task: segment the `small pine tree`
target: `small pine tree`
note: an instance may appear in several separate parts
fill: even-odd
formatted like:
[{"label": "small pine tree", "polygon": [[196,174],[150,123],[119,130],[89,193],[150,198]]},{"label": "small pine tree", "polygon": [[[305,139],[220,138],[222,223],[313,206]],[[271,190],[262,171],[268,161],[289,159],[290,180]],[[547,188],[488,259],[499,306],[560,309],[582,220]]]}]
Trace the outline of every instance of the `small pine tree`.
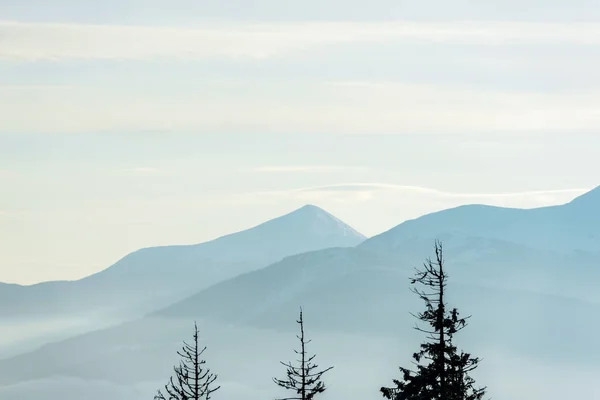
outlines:
[{"label": "small pine tree", "polygon": [[301,358],[296,361],[300,364],[295,366],[290,362],[285,363],[281,362],[287,369],[287,376],[284,381],[273,377],[273,381],[279,386],[287,390],[295,391],[296,396],[282,398],[277,400],[312,400],[317,394],[325,392],[326,388],[322,380],[322,375],[333,368],[333,366],[323,370],[318,370],[318,366],[313,361],[317,355],[308,356],[306,350],[306,346],[312,340],[306,340],[304,330],[303,313],[301,308],[299,318],[296,322],[300,325],[300,336],[297,335],[301,345],[301,349],[293,351]]},{"label": "small pine tree", "polygon": [[413,316],[429,325],[431,329],[414,328],[427,335],[428,341],[421,344],[419,351],[413,354],[416,371],[406,368],[400,368],[403,376],[401,380],[394,380],[395,387],[390,388],[384,387],[380,389],[384,397],[391,400],[481,400],[485,393],[486,388],[474,388],[474,381],[468,374],[478,366],[480,360],[467,353],[459,352],[452,342],[453,336],[467,326],[467,318],[460,318],[456,307],[448,312],[445,300],[446,289],[448,276],[444,269],[444,264],[442,244],[436,241],[435,246],[436,261],[427,258],[423,269],[417,269],[415,277],[410,280],[412,285],[419,284],[426,289],[420,289],[414,286],[411,290],[425,302],[425,311]]},{"label": "small pine tree", "polygon": [[193,344],[189,344],[185,342],[181,350],[176,353],[181,357],[180,365],[174,367],[175,377],[171,376],[169,382],[165,387],[166,396],[159,390],[153,399],[157,400],[209,400],[212,393],[218,390],[220,386],[215,387],[214,384],[217,378],[216,374],[211,373],[209,369],[205,367],[206,361],[201,357],[207,347],[199,348],[198,330],[196,322],[194,325]]}]

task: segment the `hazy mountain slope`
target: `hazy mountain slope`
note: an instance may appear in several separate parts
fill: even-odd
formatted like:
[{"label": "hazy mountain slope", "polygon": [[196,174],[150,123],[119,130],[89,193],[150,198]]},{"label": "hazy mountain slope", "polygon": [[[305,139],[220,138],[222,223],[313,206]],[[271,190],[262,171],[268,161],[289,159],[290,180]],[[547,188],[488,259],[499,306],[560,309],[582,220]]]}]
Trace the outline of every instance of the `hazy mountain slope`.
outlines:
[{"label": "hazy mountain slope", "polygon": [[[309,302],[320,292],[335,296],[341,294],[327,285],[341,285],[342,281],[350,276],[362,276],[352,291],[342,285],[340,290],[355,295],[358,303],[362,303],[362,296],[380,297],[385,304],[396,293],[404,293],[414,267],[420,266],[426,257],[431,256],[433,242],[423,239],[409,241],[399,248],[396,253],[386,252],[377,253],[368,251],[361,246],[354,248],[328,249],[289,257],[268,267],[224,281],[154,314],[156,315],[192,318],[207,317],[230,323],[250,321],[263,315],[270,315],[277,308],[288,302],[297,303]],[[540,251],[511,243],[492,239],[473,238],[454,235],[444,237],[444,252],[449,273],[455,284],[523,291],[545,295],[574,298],[593,303],[600,303],[600,294],[595,291],[596,282],[600,281],[600,269],[593,263],[600,253],[575,253],[568,255],[546,251]],[[320,307],[331,307],[332,302],[319,301]],[[343,313],[343,302],[334,301],[340,308],[338,312]],[[376,307],[369,307],[365,313],[376,313]],[[412,300],[410,295],[408,299],[398,299],[401,303]],[[466,294],[465,301],[474,300]]]},{"label": "hazy mountain slope", "polygon": [[[117,327],[91,333],[46,346],[37,351],[0,362],[0,383],[11,384],[58,375],[86,379],[100,379],[124,384],[159,377],[172,360],[172,351],[185,336],[193,320],[198,320],[202,328],[203,336],[212,346],[213,362],[237,376],[242,376],[246,357],[244,350],[251,343],[260,353],[252,361],[253,368],[277,359],[272,353],[275,343],[257,332],[286,332],[293,339],[294,320],[299,306],[303,306],[310,321],[311,332],[327,335],[330,341],[322,344],[324,348],[335,347],[335,338],[350,334],[362,339],[367,349],[380,338],[393,336],[398,345],[417,343],[418,335],[413,331],[414,321],[408,313],[421,309],[421,303],[409,290],[408,280],[411,270],[405,265],[395,265],[395,261],[373,257],[361,249],[330,249],[287,258],[280,263],[218,284],[176,305],[146,318]],[[467,282],[454,278],[449,289],[449,301],[464,313],[473,315],[470,328],[461,335],[459,342],[465,341],[485,357],[492,351],[514,354],[539,362],[557,362],[564,365],[594,364],[600,353],[600,348],[590,347],[600,323],[600,305],[564,296]],[[455,276],[459,265],[448,261],[448,269]],[[344,350],[354,352],[356,347],[349,347]],[[352,346],[361,345],[358,338]],[[227,327],[225,335],[220,327]]]},{"label": "hazy mountain slope", "polygon": [[246,230],[221,237],[215,240],[195,245],[158,247],[142,249],[127,256],[116,264],[98,274],[85,278],[89,281],[98,281],[114,277],[135,279],[139,279],[138,273],[146,273],[158,270],[172,272],[179,264],[197,263],[203,260],[213,260],[230,264],[245,263],[249,260],[265,265],[279,260],[287,256],[305,252],[333,247],[352,247],[364,241],[365,237],[332,215],[314,205],[307,205],[293,212]]},{"label": "hazy mountain slope", "polygon": [[257,315],[267,312],[272,308],[295,298],[305,291],[341,277],[355,269],[370,266],[374,269],[377,265],[388,266],[392,263],[386,259],[380,259],[377,255],[352,248],[334,248],[292,256],[261,270],[245,274],[213,286],[199,293],[156,313],[161,316],[194,317],[211,317],[228,322],[238,322],[252,319]]},{"label": "hazy mountain slope", "polygon": [[361,246],[372,251],[392,251],[412,239],[433,239],[442,235],[460,234],[459,235],[503,240],[539,249],[560,252],[569,252],[573,250],[596,251],[600,250],[600,186],[565,205],[532,209],[512,209],[481,205],[467,205],[426,215],[416,219],[407,221],[388,231],[367,240]]},{"label": "hazy mountain slope", "polygon": [[[405,320],[391,317],[399,311],[398,306],[413,305],[401,311],[403,316],[418,304],[407,289],[409,274],[431,254],[434,239],[443,239],[447,265],[452,277],[454,290],[451,298],[468,313],[476,315],[475,324],[487,330],[479,335],[495,345],[532,351],[535,356],[543,356],[543,344],[556,348],[553,356],[583,358],[587,351],[583,343],[592,338],[583,334],[600,326],[600,296],[595,288],[600,279],[600,268],[596,262],[600,253],[600,242],[593,240],[600,227],[597,223],[600,207],[600,189],[596,189],[566,205],[529,210],[509,209],[477,205],[467,206],[432,214],[404,223],[389,231],[368,240],[355,248],[316,252],[286,259],[274,265],[221,283],[155,314],[175,318],[209,318],[218,321],[279,329],[286,317],[301,304],[313,311],[314,323],[323,329],[338,329],[376,334],[398,330]],[[559,340],[559,332],[578,340]],[[555,319],[558,314],[563,320],[558,327]],[[549,331],[543,339],[535,338]]]},{"label": "hazy mountain slope", "polygon": [[[574,243],[600,227],[594,225],[596,217],[584,218],[585,214],[600,209],[600,190],[596,189],[566,205],[530,210],[516,210],[482,206],[468,206],[433,214],[405,223],[354,248],[319,251],[287,258],[266,268],[223,282],[155,314],[162,316],[184,318],[211,318],[220,322],[248,324],[260,327],[280,328],[282,321],[300,304],[314,308],[313,320],[324,329],[365,330],[381,333],[398,327],[394,321],[386,322],[395,311],[396,305],[415,304],[413,296],[407,291],[408,275],[431,254],[434,238],[443,240],[447,266],[455,286],[454,297],[459,306],[466,306],[465,312],[474,313],[485,326],[492,327],[502,322],[490,309],[515,319],[523,330],[553,329],[555,313],[574,319],[560,328],[590,326],[596,322],[586,320],[584,310],[590,315],[597,315],[600,297],[595,287],[600,280],[600,268],[595,261],[600,254],[599,242],[585,251],[575,250]],[[528,234],[554,239],[554,247],[550,249],[531,239]],[[568,237],[563,245],[562,238],[580,225],[583,231]],[[497,326],[492,332],[502,332],[501,326]],[[564,348],[577,344],[564,342]],[[508,339],[504,333],[498,340]]]},{"label": "hazy mountain slope", "polygon": [[0,284],[0,316],[17,316],[54,311],[90,311],[90,307],[102,309],[112,305],[117,306],[121,309],[129,307],[124,301],[134,301],[141,304],[156,298],[183,297],[187,291],[200,289],[243,272],[247,272],[277,261],[286,256],[331,247],[352,247],[365,240],[363,236],[331,215],[315,206],[306,206],[298,210],[250,229],[196,245],[153,247],[139,250],[128,255],[110,267],[96,274],[77,281],[67,282],[47,282],[30,286]]},{"label": "hazy mountain slope", "polygon": [[364,240],[363,236],[330,214],[314,206],[306,206],[293,212],[250,229],[196,245],[147,248],[131,253],[107,269],[89,277],[74,282],[48,282],[30,286],[0,284],[0,315],[3,319],[0,326],[4,328],[21,322],[24,328],[34,323],[54,324],[52,329],[41,330],[31,336],[17,338],[0,333],[0,341],[6,343],[22,341],[35,345],[35,338],[51,336],[53,331],[62,331],[68,327],[70,333],[76,333],[92,327],[106,326],[110,321],[122,321],[165,306],[218,282],[265,266],[286,256],[329,247],[355,246]]},{"label": "hazy mountain slope", "polygon": [[[313,324],[322,329],[377,334],[394,332],[406,323],[405,316],[421,304],[408,289],[412,267],[418,265],[405,258],[392,259],[369,253],[359,247],[354,249],[331,249],[288,258],[272,266],[223,282],[154,314],[163,317],[192,319],[197,318],[267,328],[279,329],[300,304],[310,310]],[[497,340],[506,339],[505,321],[496,317],[500,314],[521,325],[519,330],[562,329],[600,324],[600,296],[589,294],[600,277],[600,271],[591,266],[588,257],[573,256],[569,258],[522,248],[518,252],[494,254],[504,250],[504,243],[487,240],[483,249],[471,241],[468,253],[459,246],[448,245],[446,252],[448,270],[452,278],[450,298],[467,313],[472,313],[476,316],[474,324],[493,329],[485,336],[489,339],[492,332],[504,332]],[[556,313],[565,321],[563,327],[553,328]],[[422,252],[421,261],[432,252]],[[587,319],[594,314],[598,319]],[[527,341],[525,334],[521,339]]]}]

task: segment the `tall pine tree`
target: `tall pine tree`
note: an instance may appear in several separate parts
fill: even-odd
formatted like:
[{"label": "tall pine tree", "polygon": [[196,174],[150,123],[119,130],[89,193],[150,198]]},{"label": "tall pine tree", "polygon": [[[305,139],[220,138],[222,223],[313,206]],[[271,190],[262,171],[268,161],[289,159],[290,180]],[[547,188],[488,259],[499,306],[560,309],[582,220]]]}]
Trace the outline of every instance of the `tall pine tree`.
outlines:
[{"label": "tall pine tree", "polygon": [[312,400],[317,394],[325,392],[326,388],[321,378],[324,373],[334,368],[330,367],[320,371],[318,365],[313,362],[316,355],[308,356],[305,346],[312,341],[305,339],[303,315],[302,309],[300,309],[300,314],[299,318],[296,322],[300,325],[300,335],[297,335],[301,346],[300,350],[293,350],[299,356],[298,365],[294,365],[290,362],[285,363],[281,362],[287,369],[286,379],[282,380],[273,377],[274,382],[279,386],[287,390],[295,392],[294,396],[282,398],[277,400]]},{"label": "tall pine tree", "polygon": [[191,345],[185,342],[181,350],[176,353],[181,357],[180,364],[174,368],[175,375],[170,377],[169,383],[165,387],[165,395],[159,390],[153,399],[157,400],[209,400],[212,393],[213,393],[221,387],[213,385],[218,375],[211,373],[209,369],[205,367],[206,361],[201,358],[207,347],[200,349],[199,344],[199,338],[197,326],[195,322],[194,327],[193,342]]},{"label": "tall pine tree", "polygon": [[425,302],[425,311],[413,316],[427,324],[427,328],[416,327],[417,330],[425,334],[427,340],[421,344],[419,351],[413,354],[416,370],[400,367],[403,377],[399,380],[394,380],[394,387],[384,387],[380,389],[384,397],[391,400],[481,400],[485,393],[486,388],[475,388],[473,378],[468,374],[477,367],[480,360],[457,349],[453,342],[454,335],[467,326],[467,318],[460,318],[456,307],[448,311],[445,300],[448,275],[444,269],[444,261],[442,243],[435,241],[435,262],[428,258],[421,269],[416,269],[416,276],[411,279],[412,291]]}]

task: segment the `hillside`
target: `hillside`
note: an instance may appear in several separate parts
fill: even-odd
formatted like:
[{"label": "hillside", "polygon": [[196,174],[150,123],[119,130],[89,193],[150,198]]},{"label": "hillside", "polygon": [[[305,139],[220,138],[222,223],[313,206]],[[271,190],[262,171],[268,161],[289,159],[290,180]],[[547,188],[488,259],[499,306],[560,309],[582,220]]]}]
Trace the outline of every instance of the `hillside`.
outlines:
[{"label": "hillside", "polygon": [[[125,386],[148,384],[135,395],[140,399],[149,395],[169,369],[168,362],[194,319],[200,324],[205,340],[209,343],[215,365],[225,371],[225,391],[232,396],[240,392],[226,382],[244,382],[257,400],[263,394],[257,371],[269,371],[285,348],[288,336],[293,339],[294,320],[299,306],[303,307],[308,318],[312,335],[320,340],[318,345],[326,357],[340,361],[340,375],[332,380],[339,385],[347,381],[347,375],[363,371],[363,362],[370,366],[383,365],[391,371],[399,355],[414,350],[405,344],[415,342],[414,319],[409,315],[422,305],[409,290],[409,279],[415,267],[431,254],[434,238],[443,239],[450,280],[448,301],[466,315],[472,315],[469,328],[456,342],[468,341],[470,348],[483,356],[482,373],[501,388],[506,381],[515,382],[530,370],[547,364],[563,366],[573,372],[568,382],[577,382],[577,374],[598,370],[599,349],[591,345],[600,326],[600,294],[596,291],[600,273],[596,262],[600,249],[585,239],[596,233],[595,217],[583,218],[599,207],[597,190],[563,206],[529,210],[516,210],[474,205],[428,215],[402,224],[355,247],[322,249],[288,256],[266,267],[244,273],[217,283],[144,318],[108,329],[74,337],[0,362],[0,375],[7,388],[40,386],[57,376],[70,381],[56,389],[56,396],[69,394],[78,380],[90,380]],[[363,390],[354,381],[347,385],[348,391]],[[552,249],[534,236],[554,240]],[[551,387],[566,392],[568,385],[557,382]],[[377,375],[369,375],[369,384],[375,386],[379,381]],[[356,352],[360,352],[361,366],[353,362]],[[529,398],[542,399],[542,395],[535,391]],[[565,231],[573,233],[564,244]],[[386,343],[387,349],[377,347],[376,343]],[[537,379],[527,374],[528,381]]]},{"label": "hillside", "polygon": [[[327,212],[315,206],[308,205],[290,213],[246,230],[196,245],[154,247],[139,250],[126,256],[110,267],[96,274],[77,281],[65,282],[47,282],[29,286],[0,284],[0,315],[4,334],[0,334],[3,343],[28,342],[27,348],[45,342],[44,336],[55,338],[54,332],[76,333],[130,319],[180,300],[204,288],[237,275],[258,269],[290,255],[332,247],[350,247],[361,243],[365,237]],[[34,328],[16,338],[7,333],[14,324]]]},{"label": "hillside", "polygon": [[564,253],[575,251],[599,251],[600,235],[600,186],[564,205],[529,209],[515,209],[481,205],[466,205],[426,215],[403,223],[364,242],[361,246],[372,251],[394,251],[411,240],[426,239],[432,240],[439,237],[450,237],[454,235],[502,240],[544,251],[558,251]]}]

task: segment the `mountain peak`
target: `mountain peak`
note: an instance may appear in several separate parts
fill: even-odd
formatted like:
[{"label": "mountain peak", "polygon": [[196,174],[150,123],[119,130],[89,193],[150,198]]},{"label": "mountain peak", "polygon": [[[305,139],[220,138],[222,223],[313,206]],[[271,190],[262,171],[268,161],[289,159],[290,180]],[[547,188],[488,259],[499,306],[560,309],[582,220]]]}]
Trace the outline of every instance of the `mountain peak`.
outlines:
[{"label": "mountain peak", "polygon": [[313,212],[326,212],[326,211],[319,207],[313,204],[307,204],[292,212],[300,212],[304,211]]},{"label": "mountain peak", "polygon": [[313,204],[307,204],[289,213],[266,222],[252,229],[270,230],[279,229],[289,232],[300,229],[323,238],[328,237],[338,236],[355,239],[357,244],[367,238],[366,237],[339,219],[323,209]]},{"label": "mountain peak", "polygon": [[[178,296],[187,288],[206,287],[219,281],[269,265],[290,256],[330,248],[354,247],[363,242],[365,237],[335,217],[315,205],[307,205],[301,208],[248,229],[217,238],[207,242],[191,245],[165,246],[145,248],[131,253],[107,269],[87,278],[87,282],[100,282],[99,287],[123,287],[123,281],[138,282],[135,286],[146,292],[153,292],[155,287],[164,287],[170,281],[172,286],[167,287],[168,296]],[[143,275],[143,284],[138,283]],[[187,277],[182,282],[181,277]],[[154,295],[150,293],[148,299]]]},{"label": "mountain peak", "polygon": [[[208,256],[218,255],[222,258],[227,253],[226,259],[241,261],[248,258],[278,260],[287,256],[300,253],[334,247],[353,247],[363,242],[367,238],[343,222],[326,211],[314,205],[308,204],[300,208],[248,229],[221,237],[195,246],[199,251],[200,247]],[[238,249],[232,253],[231,249]]]},{"label": "mountain peak", "polygon": [[[336,218],[323,209],[315,205],[311,204],[307,204],[290,212],[274,219],[276,220],[280,218],[283,218],[296,215],[301,216],[304,218],[308,218],[315,217],[319,215],[323,215],[330,216]],[[266,221],[269,222],[271,221]]]}]

